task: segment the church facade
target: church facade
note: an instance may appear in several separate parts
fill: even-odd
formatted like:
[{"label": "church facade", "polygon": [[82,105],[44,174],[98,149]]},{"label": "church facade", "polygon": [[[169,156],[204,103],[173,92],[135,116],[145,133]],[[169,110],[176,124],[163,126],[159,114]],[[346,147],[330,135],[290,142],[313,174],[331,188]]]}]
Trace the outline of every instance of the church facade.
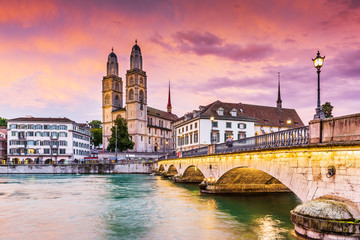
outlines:
[{"label": "church facade", "polygon": [[106,76],[103,77],[102,84],[103,133],[103,145],[106,150],[111,134],[111,129],[114,125],[114,121],[118,118],[121,117],[127,120],[128,130],[135,145],[132,151],[137,152],[167,152],[174,148],[174,144],[175,136],[173,136],[173,127],[172,122],[177,119],[177,116],[171,112],[172,108],[170,98],[170,84],[169,89],[167,112],[147,106],[148,98],[147,87],[148,81],[146,72],[143,69],[143,64],[141,50],[136,41],[132,48],[130,56],[130,69],[126,71],[125,82],[125,88],[123,91],[123,81],[119,74],[119,67],[116,54],[112,51],[108,56]]}]

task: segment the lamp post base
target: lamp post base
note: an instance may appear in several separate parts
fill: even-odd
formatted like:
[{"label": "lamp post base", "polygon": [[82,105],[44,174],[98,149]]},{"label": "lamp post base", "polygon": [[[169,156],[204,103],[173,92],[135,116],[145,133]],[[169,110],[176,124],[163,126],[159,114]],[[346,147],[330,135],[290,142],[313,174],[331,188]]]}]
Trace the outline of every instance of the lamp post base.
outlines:
[{"label": "lamp post base", "polygon": [[325,119],[325,116],[324,112],[323,112],[321,107],[317,107],[319,108],[316,108],[316,114],[314,116],[314,120],[317,119]]}]

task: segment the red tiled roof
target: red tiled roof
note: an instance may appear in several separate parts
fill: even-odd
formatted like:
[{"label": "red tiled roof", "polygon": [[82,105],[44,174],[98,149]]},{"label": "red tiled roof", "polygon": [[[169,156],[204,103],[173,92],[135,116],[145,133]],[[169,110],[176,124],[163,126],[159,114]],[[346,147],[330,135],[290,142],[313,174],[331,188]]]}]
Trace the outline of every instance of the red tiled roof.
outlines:
[{"label": "red tiled roof", "polygon": [[[260,125],[266,126],[283,127],[290,127],[292,128],[305,126],[298,115],[295,109],[287,109],[285,108],[279,109],[276,107],[263,106],[239,103],[225,103],[218,100],[206,106],[200,106],[200,117],[210,118],[212,116],[219,119],[230,119],[232,118],[237,119],[241,118],[255,121],[255,124]],[[223,107],[224,113],[221,117],[218,114],[218,109]],[[234,108],[237,112],[237,116],[235,117],[230,113]],[[289,120],[291,120],[291,125],[286,122]]]},{"label": "red tiled roof", "polygon": [[173,114],[160,110],[150,107],[147,107],[147,111],[148,115],[157,117],[165,119],[171,121],[177,120],[178,119],[177,115]]},{"label": "red tiled roof", "polygon": [[64,117],[65,118],[55,118],[47,117],[49,118],[37,117],[18,117],[20,118],[9,119],[8,122],[18,121],[21,122],[67,122],[72,123],[75,122],[69,119]]}]

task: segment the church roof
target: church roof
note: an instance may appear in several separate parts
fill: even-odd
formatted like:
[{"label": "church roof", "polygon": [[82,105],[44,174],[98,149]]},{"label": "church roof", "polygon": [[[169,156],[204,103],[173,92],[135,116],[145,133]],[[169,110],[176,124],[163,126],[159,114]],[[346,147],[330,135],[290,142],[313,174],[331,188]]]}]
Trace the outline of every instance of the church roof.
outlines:
[{"label": "church roof", "polygon": [[148,115],[157,117],[165,119],[171,121],[177,120],[178,119],[177,115],[169,113],[168,112],[157,109],[151,107],[147,107],[147,113]]},{"label": "church roof", "polygon": [[[188,114],[194,116],[198,116],[201,118],[209,118],[213,115],[217,119],[242,119],[251,121],[255,121],[255,124],[260,125],[278,127],[290,127],[292,128],[305,126],[302,121],[295,110],[296,109],[287,109],[285,108],[279,109],[275,107],[264,106],[239,103],[226,103],[218,100],[206,106],[200,106],[200,111],[195,111],[194,110],[195,114]],[[218,115],[218,111],[219,107],[223,109],[223,115]],[[236,110],[238,116],[232,116],[230,112]],[[186,113],[185,119],[189,119],[187,114]],[[292,120],[290,124],[287,123],[288,120]],[[190,115],[190,119],[192,118]]]}]

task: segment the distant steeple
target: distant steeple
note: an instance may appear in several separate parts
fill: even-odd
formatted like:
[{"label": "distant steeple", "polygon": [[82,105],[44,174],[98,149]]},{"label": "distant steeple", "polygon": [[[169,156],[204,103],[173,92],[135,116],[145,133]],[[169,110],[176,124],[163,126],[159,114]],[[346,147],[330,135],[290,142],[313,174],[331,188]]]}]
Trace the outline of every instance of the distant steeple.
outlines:
[{"label": "distant steeple", "polygon": [[278,72],[278,98],[276,104],[277,102],[277,107],[280,111],[282,108],[282,103],[280,89],[280,72]]},{"label": "distant steeple", "polygon": [[169,81],[169,86],[168,97],[167,112],[171,114],[172,112],[171,100],[170,89],[170,78]]}]

